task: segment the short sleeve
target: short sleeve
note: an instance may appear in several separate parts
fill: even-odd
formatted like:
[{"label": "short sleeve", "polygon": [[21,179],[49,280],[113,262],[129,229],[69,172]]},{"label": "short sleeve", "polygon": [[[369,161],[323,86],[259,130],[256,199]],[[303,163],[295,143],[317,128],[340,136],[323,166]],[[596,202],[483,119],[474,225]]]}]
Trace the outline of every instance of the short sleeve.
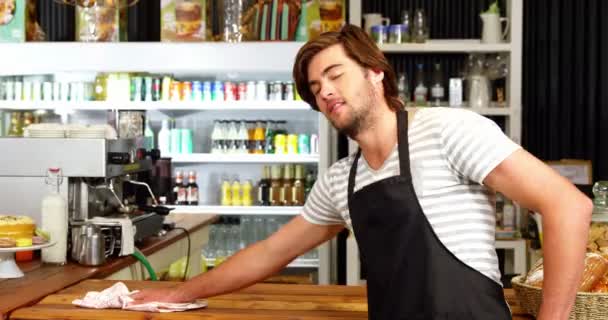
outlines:
[{"label": "short sleeve", "polygon": [[472,181],[482,184],[488,174],[510,155],[521,147],[506,136],[495,122],[474,112],[466,110],[447,111],[442,117],[441,124],[443,128],[441,134],[442,151],[455,170],[464,177]]},{"label": "short sleeve", "polygon": [[321,176],[315,183],[307,199],[302,212],[303,218],[312,223],[322,225],[327,225],[344,224],[344,221],[335,205],[336,201],[333,201],[330,185],[331,175],[330,177],[331,168]]}]

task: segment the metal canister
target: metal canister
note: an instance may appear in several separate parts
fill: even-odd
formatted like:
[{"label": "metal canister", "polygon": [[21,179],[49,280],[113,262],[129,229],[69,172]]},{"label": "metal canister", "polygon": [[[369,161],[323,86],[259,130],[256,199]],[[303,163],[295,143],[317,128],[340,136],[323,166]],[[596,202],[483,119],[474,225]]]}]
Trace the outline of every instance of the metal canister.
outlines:
[{"label": "metal canister", "polygon": [[294,85],[292,81],[287,81],[289,82],[285,82],[283,88],[283,100],[288,101],[293,101],[294,99]]},{"label": "metal canister", "polygon": [[239,82],[241,83],[238,83],[237,96],[237,100],[246,100],[247,90],[247,84],[243,82]]},{"label": "metal canister", "polygon": [[297,154],[299,153],[298,146],[298,135],[296,134],[289,134],[287,137],[287,153],[290,154]]},{"label": "metal canister", "polygon": [[175,80],[171,82],[170,100],[173,101],[181,101],[182,98],[181,93],[182,95],[181,84],[179,81],[175,81]]},{"label": "metal canister", "polygon": [[270,84],[269,100],[272,101],[278,101],[282,100],[282,83],[278,81],[275,81]]},{"label": "metal canister", "polygon": [[248,81],[246,85],[247,87],[246,96],[245,100],[250,101],[251,101],[255,100],[256,94],[256,83],[253,81]]},{"label": "metal canister", "polygon": [[223,101],[225,100],[224,93],[224,84],[220,81],[216,81],[213,83],[212,90],[212,94],[211,96],[213,101]]},{"label": "metal canister", "polygon": [[185,101],[191,101],[192,99],[192,82],[188,81],[184,81],[182,84],[182,100]]},{"label": "metal canister", "polygon": [[203,84],[199,81],[193,81],[192,84],[192,100],[195,101],[202,101],[203,99]]},{"label": "metal canister", "polygon": [[224,100],[227,101],[236,101],[237,99],[237,89],[234,82],[226,81],[224,84]]},{"label": "metal canister", "polygon": [[203,100],[206,101],[212,101],[212,83],[209,81],[204,81],[203,84]]},{"label": "metal canister", "polygon": [[277,134],[274,136],[275,154],[286,154],[287,152],[287,136],[284,134]]},{"label": "metal canister", "polygon": [[268,85],[266,81],[261,80],[256,83],[256,90],[255,99],[259,101],[267,101],[268,99]]},{"label": "metal canister", "polygon": [[152,97],[153,101],[160,101],[161,99],[162,92],[161,91],[161,79],[158,77],[154,77],[152,80]]}]

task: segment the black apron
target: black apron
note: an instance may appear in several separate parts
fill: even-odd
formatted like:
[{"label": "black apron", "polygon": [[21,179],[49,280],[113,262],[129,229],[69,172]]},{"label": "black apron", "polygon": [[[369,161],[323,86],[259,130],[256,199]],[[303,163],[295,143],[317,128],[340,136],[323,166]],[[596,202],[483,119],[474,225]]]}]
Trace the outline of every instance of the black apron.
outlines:
[{"label": "black apron", "polygon": [[353,193],[358,161],[361,155],[360,149],[350,170],[348,186],[348,205],[353,228],[360,251],[361,260],[367,271],[367,283],[369,314],[369,320],[392,319],[409,319],[503,320],[511,319],[510,311],[505,301],[502,287],[494,281],[465,264],[450,252],[438,239],[421,208],[414,190],[410,169],[408,139],[408,119],[406,111],[397,111],[400,175],[384,179],[368,185]]}]

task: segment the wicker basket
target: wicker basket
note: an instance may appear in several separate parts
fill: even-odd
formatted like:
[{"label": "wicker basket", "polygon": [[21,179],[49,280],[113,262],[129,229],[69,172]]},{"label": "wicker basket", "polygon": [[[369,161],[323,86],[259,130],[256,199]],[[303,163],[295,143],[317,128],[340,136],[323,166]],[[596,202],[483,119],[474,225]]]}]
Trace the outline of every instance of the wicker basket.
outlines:
[{"label": "wicker basket", "polygon": [[[602,293],[591,293],[581,292],[576,295],[575,304],[569,318],[571,320],[585,320],[608,319],[608,294]],[[542,292],[540,288],[534,287],[523,283],[523,276],[517,276],[512,279],[512,285],[522,308],[525,312],[536,316],[540,307],[542,296]]]}]

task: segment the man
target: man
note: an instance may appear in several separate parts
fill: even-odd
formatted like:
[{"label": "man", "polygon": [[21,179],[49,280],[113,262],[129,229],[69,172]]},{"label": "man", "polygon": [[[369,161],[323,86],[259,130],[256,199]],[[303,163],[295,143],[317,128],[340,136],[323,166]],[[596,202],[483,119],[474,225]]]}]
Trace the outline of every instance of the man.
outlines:
[{"label": "man", "polygon": [[398,97],[394,72],[381,52],[360,28],[346,25],[340,32],[327,33],[307,43],[299,52],[294,67],[294,76],[299,94],[316,110],[322,112],[333,125],[358,143],[360,151],[334,164],[316,183],[304,207],[303,213],[267,239],[242,250],[218,267],[169,291],[146,290],[135,296],[138,302],[157,300],[177,302],[227,293],[253,284],[280,270],[298,256],[335,236],[345,226],[354,231],[368,275],[369,314],[371,319],[511,319],[509,309],[504,300],[494,245],[495,226],[493,192],[498,191],[522,205],[543,214],[545,276],[543,302],[538,319],[567,319],[582,271],[587,234],[592,205],[574,186],[507,138],[494,123],[470,111],[445,108],[428,108],[406,114]]}]

